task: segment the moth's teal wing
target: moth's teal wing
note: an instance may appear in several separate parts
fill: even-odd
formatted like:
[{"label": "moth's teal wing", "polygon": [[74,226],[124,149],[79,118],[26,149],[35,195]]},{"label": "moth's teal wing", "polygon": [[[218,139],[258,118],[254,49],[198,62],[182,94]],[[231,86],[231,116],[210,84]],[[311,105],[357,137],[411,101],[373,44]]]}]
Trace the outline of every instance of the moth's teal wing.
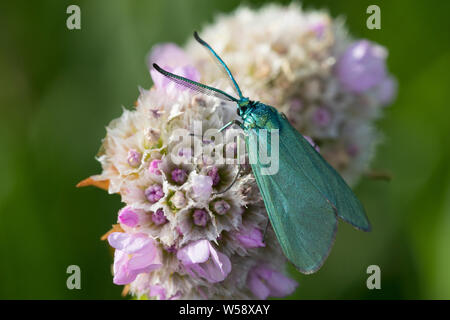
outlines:
[{"label": "moth's teal wing", "polygon": [[336,170],[323,158],[297,130],[293,128],[282,114],[277,113],[278,120],[280,125],[280,155],[282,148],[284,153],[288,153],[284,157],[297,159],[297,165],[304,174],[307,179],[311,181],[322,194],[328,200],[332,203],[336,212],[339,217],[356,228],[365,231],[371,231],[371,226],[363,206],[351,189]]},{"label": "moth's teal wing", "polygon": [[[285,255],[296,267],[301,272],[307,274],[317,271],[322,265],[328,256],[336,235],[337,227],[337,218],[332,206],[303,174],[296,163],[299,157],[293,158],[287,154],[285,146],[280,144],[279,169],[275,175],[263,175],[261,171],[262,167],[259,163],[252,164],[253,172],[260,190],[273,228]],[[249,130],[247,140],[247,144],[255,143],[257,131]]]},{"label": "moth's teal wing", "polygon": [[[364,230],[370,230],[370,225],[365,215],[362,205],[345,182],[340,176],[288,122],[280,113],[276,112],[270,114],[279,129],[279,171],[273,175],[263,175],[261,171],[263,167],[259,162],[251,165],[259,188],[261,192],[271,223],[286,257],[303,273],[313,273],[319,269],[329,254],[332,247],[337,229],[337,215],[358,228]],[[247,140],[247,148],[251,150],[250,144],[258,142],[258,129],[249,129]],[[261,147],[270,149],[270,145]]]}]

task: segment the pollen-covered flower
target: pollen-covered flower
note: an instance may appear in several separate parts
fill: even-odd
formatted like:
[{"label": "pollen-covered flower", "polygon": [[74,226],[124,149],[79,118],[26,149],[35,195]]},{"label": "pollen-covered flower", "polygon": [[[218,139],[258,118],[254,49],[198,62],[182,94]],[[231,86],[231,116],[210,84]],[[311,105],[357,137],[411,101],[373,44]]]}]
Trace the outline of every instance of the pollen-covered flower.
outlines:
[{"label": "pollen-covered flower", "polygon": [[[293,293],[298,284],[284,273],[286,260],[270,225],[262,198],[249,165],[244,163],[240,171],[236,162],[238,146],[235,138],[241,129],[230,127],[219,138],[213,135],[228,122],[237,118],[235,104],[195,93],[176,85],[150,67],[154,86],[148,90],[141,89],[134,110],[124,110],[121,116],[110,123],[97,158],[102,166],[103,172],[86,180],[85,184],[93,184],[119,194],[124,204],[117,217],[118,224],[107,239],[115,250],[113,283],[129,285],[129,293],[139,298],[158,299],[239,299],[281,297]],[[386,50],[373,43],[349,38],[341,22],[320,11],[303,12],[298,5],[282,6],[270,5],[256,11],[243,7],[228,15],[223,15],[201,32],[202,37],[209,41],[230,67],[245,95],[278,108],[318,151],[350,182],[355,181],[367,167],[377,135],[372,125],[395,95],[396,83],[385,67]],[[148,57],[149,66],[155,63],[172,72],[233,93],[232,87],[225,82],[205,51],[198,43],[189,42],[185,49],[174,44],[155,45]]]}]

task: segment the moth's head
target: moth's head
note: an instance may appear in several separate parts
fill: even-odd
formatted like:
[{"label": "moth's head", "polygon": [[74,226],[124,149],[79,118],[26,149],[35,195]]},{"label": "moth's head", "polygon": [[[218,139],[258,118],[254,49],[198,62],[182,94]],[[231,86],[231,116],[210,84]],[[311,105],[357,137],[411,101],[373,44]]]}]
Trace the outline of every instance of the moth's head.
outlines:
[{"label": "moth's head", "polygon": [[246,112],[247,108],[249,108],[251,104],[251,102],[248,97],[247,99],[245,96],[245,98],[241,98],[238,102],[239,109],[238,107],[237,112],[238,115],[242,115]]}]

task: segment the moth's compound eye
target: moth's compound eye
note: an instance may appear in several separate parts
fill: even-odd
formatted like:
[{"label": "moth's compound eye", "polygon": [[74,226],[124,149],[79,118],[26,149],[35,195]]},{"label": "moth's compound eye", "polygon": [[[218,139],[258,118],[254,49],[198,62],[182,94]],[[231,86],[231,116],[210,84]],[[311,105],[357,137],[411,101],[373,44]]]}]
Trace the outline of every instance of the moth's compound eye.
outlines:
[{"label": "moth's compound eye", "polygon": [[245,113],[245,112],[247,108],[246,106],[242,106],[242,107],[239,108],[241,109],[237,109],[237,114],[240,115],[241,113]]}]

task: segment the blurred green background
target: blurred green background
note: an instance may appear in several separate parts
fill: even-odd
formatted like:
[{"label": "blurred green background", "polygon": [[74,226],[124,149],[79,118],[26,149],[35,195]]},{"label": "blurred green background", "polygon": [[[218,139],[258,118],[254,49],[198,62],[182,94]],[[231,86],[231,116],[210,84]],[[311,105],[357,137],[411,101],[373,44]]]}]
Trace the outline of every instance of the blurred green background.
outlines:
[{"label": "blurred green background", "polygon": [[[0,14],[0,299],[120,299],[121,287],[113,285],[110,270],[111,257],[107,244],[98,239],[115,221],[120,199],[96,188],[75,189],[75,183],[88,176],[100,172],[100,166],[94,159],[108,122],[121,114],[121,105],[131,107],[138,95],[138,86],[151,87],[151,80],[144,59],[151,46],[159,42],[184,43],[194,30],[212,21],[215,14],[235,10],[240,1],[123,1],[119,0],[73,1],[52,1],[0,1]],[[449,174],[450,98],[449,90],[450,44],[445,35],[450,28],[450,3],[441,1],[303,1],[305,8],[327,8],[333,16],[344,15],[350,30],[355,36],[375,40],[390,49],[389,68],[399,81],[399,97],[378,124],[385,135],[384,143],[379,148],[373,168],[389,170],[394,176],[390,182],[363,179],[356,190],[367,210],[373,225],[373,232],[365,234],[341,223],[334,249],[326,264],[317,274],[307,276],[296,274],[301,285],[291,298],[358,299],[450,299],[450,178]],[[366,29],[366,7],[377,3],[381,8],[382,30]],[[77,3],[81,8],[81,30],[71,31],[66,28],[66,7]],[[82,290],[68,290],[66,268],[73,263],[81,267]],[[381,290],[368,290],[366,269],[371,263],[381,267]],[[254,7],[265,1],[249,2]]]}]

